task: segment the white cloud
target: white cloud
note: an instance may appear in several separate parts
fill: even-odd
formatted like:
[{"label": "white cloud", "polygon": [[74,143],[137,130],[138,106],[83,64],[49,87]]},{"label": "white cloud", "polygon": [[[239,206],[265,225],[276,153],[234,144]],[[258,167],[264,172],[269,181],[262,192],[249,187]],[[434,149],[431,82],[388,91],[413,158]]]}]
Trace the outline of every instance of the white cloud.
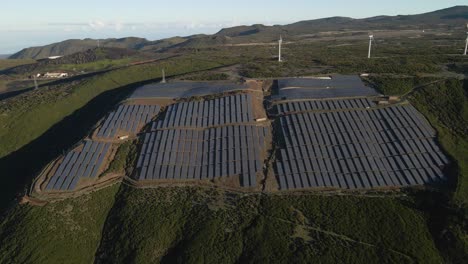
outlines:
[{"label": "white cloud", "polygon": [[93,20],[88,23],[89,28],[90,27],[92,28],[90,29],[98,30],[102,29],[106,27],[106,23],[100,20]]}]

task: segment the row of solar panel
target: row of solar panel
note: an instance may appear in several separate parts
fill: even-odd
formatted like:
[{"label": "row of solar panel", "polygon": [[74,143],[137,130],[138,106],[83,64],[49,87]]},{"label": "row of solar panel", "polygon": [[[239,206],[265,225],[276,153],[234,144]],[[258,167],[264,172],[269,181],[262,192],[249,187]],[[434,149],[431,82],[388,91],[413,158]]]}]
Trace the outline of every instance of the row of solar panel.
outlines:
[{"label": "row of solar panel", "polygon": [[285,127],[283,131],[285,142],[290,146],[301,146],[305,145],[316,146],[320,145],[327,146],[332,146],[356,143],[388,144],[395,142],[400,142],[412,140],[419,140],[430,137],[421,137],[421,134],[417,133],[417,128],[412,127],[408,128],[390,129],[379,131],[364,131],[366,130],[356,131],[350,130],[349,132],[329,133],[331,134],[323,133],[304,133],[298,130],[297,134],[292,134],[290,127]]},{"label": "row of solar panel", "polygon": [[[316,113],[294,114],[281,117],[282,130],[286,147],[281,150],[279,159],[276,165],[278,179],[286,184],[293,177],[300,177],[295,174],[306,174],[335,175],[352,175],[356,173],[371,173],[376,172],[381,177],[385,177],[384,182],[392,182],[390,186],[404,186],[431,182],[443,178],[441,168],[448,164],[448,160],[434,141],[435,132],[411,106],[393,106],[374,110],[350,110],[347,115],[340,115],[335,113],[321,114]],[[395,181],[386,181],[397,175],[396,171],[403,171],[406,178]],[[301,185],[285,185],[280,182],[281,188],[305,188]],[[430,175],[418,173],[420,169],[428,168],[434,173]],[[370,181],[366,188],[379,186]],[[407,178],[412,174],[405,171],[416,171],[415,177]],[[351,122],[346,121],[346,116],[353,117]],[[375,117],[375,119],[359,118],[363,116]],[[332,187],[343,188],[340,184]],[[355,188],[350,185],[344,188]],[[397,181],[398,185],[392,183]]]},{"label": "row of solar panel", "polygon": [[[330,173],[306,173],[283,175],[285,174],[280,173],[276,176],[281,190],[295,189],[312,188],[366,189],[392,186],[395,187],[401,186],[420,185],[427,183],[427,179],[430,179],[434,177],[443,177],[439,169],[429,168],[423,168],[419,169],[403,170],[399,171],[383,172],[378,171],[342,174]],[[277,167],[278,172],[283,170],[281,163],[277,163],[278,169]]]},{"label": "row of solar panel", "polygon": [[298,88],[317,89],[334,88],[338,88],[343,90],[352,89],[365,89],[369,88],[364,83],[359,76],[355,75],[336,75],[332,76],[324,76],[330,78],[286,78],[278,80],[278,89]]},{"label": "row of solar panel", "polygon": [[[146,134],[143,141],[143,145],[137,162],[138,174],[138,180],[165,179],[195,179],[212,178],[242,174],[241,186],[256,186],[256,173],[262,171],[263,158],[261,153],[265,148],[265,137],[269,136],[269,128],[254,126],[232,126],[219,128],[202,131],[185,131],[177,129],[160,130]],[[191,135],[193,140],[181,140],[180,135]],[[224,129],[228,137],[216,138]],[[234,131],[238,131],[238,136],[234,136]]]},{"label": "row of solar panel", "polygon": [[237,175],[241,175],[240,182],[241,186],[246,187],[255,187],[256,185],[257,178],[256,174],[261,171],[257,167],[257,161],[243,160],[241,161],[231,162],[219,164],[199,166],[187,165],[176,165],[156,164],[153,166],[146,166],[141,168],[139,180],[194,180],[213,179],[217,178]]},{"label": "row of solar panel", "polygon": [[[325,113],[306,113],[291,115],[287,115],[280,118],[283,131],[287,135],[310,134],[311,132],[315,134],[358,134],[390,130],[395,133],[404,133],[407,138],[406,132],[415,138],[422,137],[435,137],[435,132],[430,126],[420,115],[416,115],[410,110],[415,108],[408,106],[395,106],[385,108],[369,110],[360,110],[348,111],[349,115],[341,112]],[[393,112],[388,108],[395,108],[401,112]],[[409,110],[405,113],[404,114],[404,110]]]},{"label": "row of solar panel", "polygon": [[[429,153],[432,157],[433,162],[439,166],[447,165],[448,160],[440,151],[440,150],[432,139],[425,139],[423,140],[405,140],[401,142],[397,142],[381,144],[362,142],[357,142],[350,144],[331,146],[318,145],[316,146],[307,145],[303,146],[289,147],[282,149],[290,157],[296,157],[296,159],[307,158],[343,159],[370,156],[377,157],[389,157],[403,155],[407,155],[423,153]],[[283,160],[288,158],[283,155]]]},{"label": "row of solar panel", "polygon": [[276,105],[278,114],[283,114],[287,113],[300,112],[322,110],[341,110],[348,109],[369,108],[375,106],[374,102],[367,98],[355,98],[357,99],[341,100],[317,100],[309,101],[291,102],[283,103]]},{"label": "row of solar panel", "polygon": [[248,85],[245,83],[241,84],[237,83],[215,82],[209,81],[211,82],[180,82],[158,83],[146,85],[138,88],[134,91],[130,98],[187,98],[195,96],[201,96],[224,93],[226,92],[239,90],[248,89]]},{"label": "row of solar panel", "polygon": [[[372,122],[383,120],[388,122],[391,127],[404,127],[412,125],[421,126],[430,130],[433,130],[425,121],[419,113],[410,105],[402,105],[400,106],[395,106],[375,109],[348,111],[317,113],[303,113],[309,118],[311,122],[318,123],[331,129],[328,125],[329,124],[344,122],[348,122],[352,123],[365,121]],[[291,122],[295,122],[298,120],[292,120],[287,118],[286,120],[291,120]],[[300,117],[300,115],[294,115],[290,117]],[[398,119],[392,119],[398,117]]]},{"label": "row of solar panel", "polygon": [[157,121],[157,124],[153,124],[153,129],[184,127],[205,127],[236,123],[243,123],[253,121],[252,100],[252,96],[249,94],[240,94],[204,101],[183,102],[168,106],[167,112],[164,120]]},{"label": "row of solar panel", "polygon": [[121,131],[127,133],[131,133],[135,134],[146,124],[155,116],[157,115],[160,110],[160,107],[156,105],[120,105],[116,111],[111,112],[98,132],[96,136],[103,138],[115,138],[117,131]]},{"label": "row of solar panel", "polygon": [[84,144],[82,150],[68,152],[67,154],[59,165],[54,175],[50,179],[46,186],[46,190],[74,190],[80,178],[92,178],[97,177],[104,159],[108,152],[110,147],[110,143],[104,143],[88,140]]},{"label": "row of solar panel", "polygon": [[[203,141],[226,140],[233,140],[233,138],[244,137],[249,137],[256,136],[254,128],[263,128],[263,134],[261,133],[259,134],[260,138],[261,136],[269,133],[269,128],[259,126],[243,125],[235,125],[233,126],[226,126],[209,128],[201,129],[175,129],[173,133],[175,137],[179,139],[179,141]],[[150,137],[150,134],[145,134],[144,138],[146,143],[146,140],[154,141],[154,139]]]},{"label": "row of solar panel", "polygon": [[[437,167],[441,167],[448,164],[448,160],[441,152],[417,153],[407,153],[391,156],[380,156],[371,152],[367,155],[357,156],[339,157],[333,156],[333,153],[328,153],[326,157],[309,156],[307,151],[303,148],[299,150],[295,149],[289,151],[281,150],[281,162],[291,161],[291,163],[298,162],[298,164],[291,167],[299,172],[327,172],[344,173],[351,172],[374,171],[387,171],[400,170],[429,167],[433,166]],[[285,174],[295,173],[294,170],[290,172],[285,172]]]},{"label": "row of solar panel", "polygon": [[331,87],[332,88],[302,88],[284,89],[280,89],[277,95],[273,96],[273,99],[277,100],[286,99],[294,100],[297,99],[326,99],[333,98],[354,97],[358,97],[375,96],[379,94],[373,89],[368,87],[360,87],[348,88],[344,89]]},{"label": "row of solar panel", "polygon": [[385,143],[399,141],[403,139],[412,139],[431,138],[435,136],[435,131],[421,130],[419,126],[415,126],[396,128],[388,128],[384,122],[375,121],[375,122],[367,124],[364,122],[357,122],[352,124],[358,129],[354,130],[348,122],[339,124],[331,127],[336,127],[333,134],[329,132],[325,127],[325,131],[321,131],[320,128],[310,123],[295,125],[288,123],[281,127],[287,143],[293,146],[302,145],[335,145],[346,144],[354,142],[368,142]]}]

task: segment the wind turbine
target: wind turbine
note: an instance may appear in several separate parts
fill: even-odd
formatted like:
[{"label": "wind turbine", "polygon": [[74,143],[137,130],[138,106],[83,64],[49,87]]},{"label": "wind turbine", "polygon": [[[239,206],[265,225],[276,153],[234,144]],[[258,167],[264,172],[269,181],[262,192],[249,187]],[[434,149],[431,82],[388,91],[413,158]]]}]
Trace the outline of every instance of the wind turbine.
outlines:
[{"label": "wind turbine", "polygon": [[33,74],[33,77],[35,89],[36,91],[38,88],[38,86],[36,74]]},{"label": "wind turbine", "polygon": [[464,56],[468,55],[467,54],[468,48],[468,33],[467,31],[467,36],[465,45]]},{"label": "wind turbine", "polygon": [[368,55],[368,59],[372,58],[371,57],[371,53],[372,43],[374,41],[374,37],[373,35],[369,35],[369,44]]},{"label": "wind turbine", "polygon": [[[468,55],[467,54],[468,48],[468,33],[467,31],[467,36],[465,45],[464,56]],[[468,30],[468,24],[466,25],[467,27]]]},{"label": "wind turbine", "polygon": [[282,37],[280,34],[280,38],[278,42],[279,44],[279,48],[278,53],[279,51],[278,56],[278,62],[282,62],[281,54],[281,50],[283,39],[282,41]]},{"label": "wind turbine", "polygon": [[165,71],[166,70],[162,69],[162,79],[161,83],[166,83],[165,75]]}]

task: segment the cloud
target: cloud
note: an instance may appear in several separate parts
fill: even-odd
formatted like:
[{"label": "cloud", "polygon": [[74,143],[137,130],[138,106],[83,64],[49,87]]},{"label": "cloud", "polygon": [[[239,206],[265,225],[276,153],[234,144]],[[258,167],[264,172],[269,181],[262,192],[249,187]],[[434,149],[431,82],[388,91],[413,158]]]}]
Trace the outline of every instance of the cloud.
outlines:
[{"label": "cloud", "polygon": [[88,25],[91,29],[95,30],[99,30],[105,28],[107,26],[105,22],[100,20],[91,20],[93,21],[89,21]]},{"label": "cloud", "polygon": [[124,24],[120,22],[116,22],[114,25],[115,30],[117,31],[121,31],[123,29],[124,25]]},{"label": "cloud", "polygon": [[[47,26],[52,27],[61,27],[63,31],[70,32],[76,31],[77,32],[116,32],[147,31],[157,32],[162,31],[168,31],[194,33],[199,33],[198,31],[206,32],[207,33],[219,30],[222,28],[237,26],[241,24],[254,24],[248,22],[240,23],[238,19],[234,17],[232,20],[218,21],[214,21],[192,20],[160,22],[135,22],[113,21],[109,21],[101,19],[95,19],[91,20],[86,23],[78,22],[74,23],[66,22],[48,23]],[[271,22],[267,24],[272,24]]]}]

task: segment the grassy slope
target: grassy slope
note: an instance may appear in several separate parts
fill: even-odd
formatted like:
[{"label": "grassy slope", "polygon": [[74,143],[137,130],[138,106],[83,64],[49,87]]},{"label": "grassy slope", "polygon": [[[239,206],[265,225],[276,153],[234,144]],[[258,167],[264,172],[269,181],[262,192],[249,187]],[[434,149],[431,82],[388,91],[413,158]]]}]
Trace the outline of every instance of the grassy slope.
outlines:
[{"label": "grassy slope", "polygon": [[452,79],[447,81],[428,86],[418,90],[411,94],[410,100],[428,119],[433,126],[437,129],[439,141],[450,156],[457,161],[458,171],[458,175],[451,175],[457,178],[457,185],[454,196],[456,202],[462,204],[468,204],[468,91],[463,89],[464,82]]},{"label": "grassy slope", "polygon": [[123,58],[125,59],[112,60],[108,59],[99,60],[94,62],[79,64],[68,64],[56,65],[52,65],[49,67],[44,68],[43,71],[50,70],[57,70],[80,71],[86,71],[84,72],[98,71],[111,68],[120,66],[124,66],[130,63],[136,59],[127,58]]},{"label": "grassy slope", "polygon": [[103,173],[112,173],[125,174],[127,168],[130,169],[135,164],[135,160],[138,154],[136,147],[136,142],[132,141],[126,141],[119,146],[115,156],[111,162],[108,169]]},{"label": "grassy slope", "polygon": [[397,199],[387,198],[333,197],[311,195],[297,196],[253,195],[246,196],[219,191],[190,188],[167,188],[148,190],[137,190],[123,187],[106,223],[102,243],[97,254],[97,263],[152,263],[160,261],[164,263],[270,263],[305,262],[310,263],[319,260],[323,263],[345,262],[350,263],[368,262],[373,263],[411,263],[415,262],[440,263],[441,259],[427,229],[424,216],[419,212],[406,206],[404,202]]},{"label": "grassy slope", "polygon": [[444,232],[445,234],[445,242],[442,246],[449,259],[454,263],[467,260],[468,254],[468,177],[468,79],[465,83],[455,80],[450,80],[445,82],[430,86],[420,90],[412,94],[411,100],[416,106],[429,120],[433,126],[437,129],[439,142],[441,143],[444,149],[452,158],[455,162],[455,170],[451,176],[452,180],[456,180],[456,185],[454,189],[452,201],[446,206],[451,209],[449,215],[447,215],[447,221]]},{"label": "grassy slope", "polygon": [[94,193],[73,199],[69,199],[44,206],[18,205],[11,209],[6,218],[0,223],[0,263],[91,263],[95,252],[100,242],[102,229],[108,213],[113,204],[115,194],[119,187],[115,185]]},{"label": "grassy slope", "polygon": [[[448,173],[451,190],[450,197],[447,202],[437,201],[433,207],[440,207],[444,209],[435,209],[436,218],[443,219],[441,230],[437,230],[435,236],[439,241],[439,247],[442,251],[445,258],[453,263],[461,262],[468,257],[468,234],[466,230],[466,224],[468,220],[468,109],[468,99],[467,82],[454,79],[437,83],[417,89],[410,94],[409,99],[412,103],[429,121],[438,133],[438,141],[454,162],[454,166]],[[414,81],[405,80],[399,83],[404,85],[389,85],[399,81],[392,78],[382,78],[378,80],[387,94],[400,94],[403,86],[406,93]],[[431,223],[436,225],[441,223]]]},{"label": "grassy slope", "polygon": [[222,65],[220,63],[211,61],[194,61],[193,63],[187,59],[182,58],[178,58],[165,62],[148,65],[140,65],[113,71],[89,78],[83,82],[66,90],[58,89],[40,91],[35,91],[3,102],[0,106],[0,142],[1,147],[0,151],[0,158],[16,150],[42,134],[53,125],[83,106],[93,98],[102,92],[124,86],[132,83],[159,78],[161,73],[161,69],[163,66],[168,74],[177,74],[189,72],[194,70],[211,68]]},{"label": "grassy slope", "polygon": [[5,69],[21,65],[26,64],[33,63],[36,61],[32,59],[0,59],[0,71]]}]

